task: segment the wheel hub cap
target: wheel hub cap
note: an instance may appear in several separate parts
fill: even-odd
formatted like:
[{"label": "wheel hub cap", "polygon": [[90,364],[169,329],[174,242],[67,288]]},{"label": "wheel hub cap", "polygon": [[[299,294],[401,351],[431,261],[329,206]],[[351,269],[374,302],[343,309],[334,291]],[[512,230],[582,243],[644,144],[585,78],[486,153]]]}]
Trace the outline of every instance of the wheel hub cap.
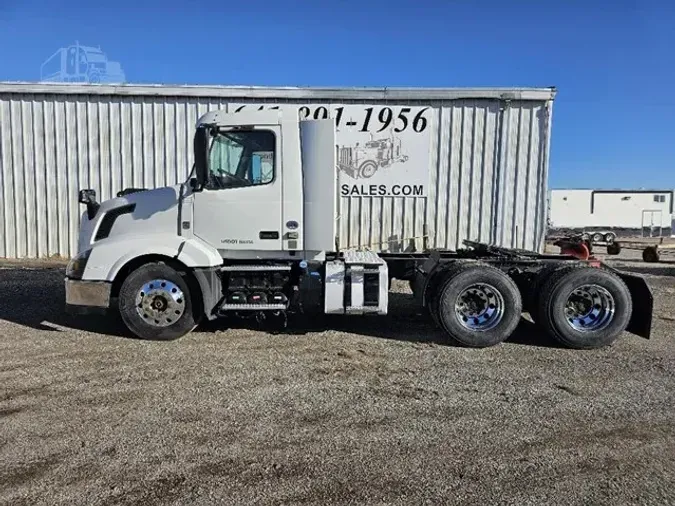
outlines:
[{"label": "wheel hub cap", "polygon": [[485,284],[474,284],[463,290],[458,296],[455,305],[455,313],[457,318],[461,325],[468,329],[476,331],[487,331],[497,326],[503,317],[505,304],[502,294],[493,286]]},{"label": "wheel hub cap", "polygon": [[596,285],[583,285],[572,292],[567,299],[565,309],[565,315],[568,323],[575,331],[582,332],[598,331],[607,327],[614,320],[615,306],[615,301],[611,294],[603,287]]},{"label": "wheel hub cap", "polygon": [[152,326],[165,327],[175,323],[184,314],[185,308],[185,298],[181,289],[174,283],[170,281],[161,279],[146,282],[139,291],[135,300],[137,312],[144,321]]}]

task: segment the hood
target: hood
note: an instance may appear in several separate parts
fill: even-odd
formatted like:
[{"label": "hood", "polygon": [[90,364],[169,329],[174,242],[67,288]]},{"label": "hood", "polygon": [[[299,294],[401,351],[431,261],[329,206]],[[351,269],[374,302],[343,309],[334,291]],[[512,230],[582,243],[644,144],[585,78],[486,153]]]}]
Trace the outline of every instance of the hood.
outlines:
[{"label": "hood", "polygon": [[138,215],[166,211],[178,205],[182,185],[170,186],[152,189],[132,188],[128,188],[117,193],[117,197],[101,202],[99,210],[94,219],[98,218],[104,213],[108,212],[113,209],[133,204],[136,208],[133,214]]},{"label": "hood", "polygon": [[117,197],[120,197],[139,192],[144,191],[148,191],[148,189],[146,188],[137,188],[131,187],[125,189],[118,192],[117,193]]},{"label": "hood", "polygon": [[167,187],[129,192],[128,189],[120,192],[118,197],[102,202],[94,217],[89,219],[86,210],[82,215],[78,245],[78,253],[89,248],[98,241],[111,239],[120,235],[144,235],[156,233],[176,232],[178,221],[178,208],[182,184]]}]

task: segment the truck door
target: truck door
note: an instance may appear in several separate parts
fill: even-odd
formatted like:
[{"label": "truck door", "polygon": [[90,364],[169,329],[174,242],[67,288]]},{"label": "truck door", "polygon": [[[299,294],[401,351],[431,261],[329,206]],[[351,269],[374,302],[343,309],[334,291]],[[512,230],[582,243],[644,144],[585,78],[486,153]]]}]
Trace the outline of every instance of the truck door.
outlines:
[{"label": "truck door", "polygon": [[214,136],[209,153],[209,177],[204,190],[194,195],[193,224],[194,234],[218,249],[226,257],[229,250],[282,251],[282,193],[280,143],[280,126],[267,126],[263,128],[221,130]]}]

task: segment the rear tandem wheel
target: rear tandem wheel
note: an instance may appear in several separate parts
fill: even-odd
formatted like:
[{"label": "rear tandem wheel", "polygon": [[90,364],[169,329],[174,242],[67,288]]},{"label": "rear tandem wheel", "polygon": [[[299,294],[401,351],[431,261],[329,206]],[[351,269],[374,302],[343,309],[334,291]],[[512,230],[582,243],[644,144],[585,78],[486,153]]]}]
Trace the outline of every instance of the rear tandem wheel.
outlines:
[{"label": "rear tandem wheel", "polygon": [[627,327],[632,313],[632,302],[629,290],[623,281],[613,273],[601,268],[581,266],[570,266],[553,272],[544,282],[541,287],[537,311],[537,322],[556,340],[567,347],[577,349],[592,349],[604,347],[613,343]]},{"label": "rear tandem wheel", "polygon": [[429,302],[429,311],[435,323],[443,330],[451,341],[463,346],[478,348],[493,346],[506,340],[513,332],[520,321],[522,310],[522,300],[517,286],[509,276],[497,268],[484,264],[471,263],[455,267],[445,274],[444,278],[434,289]]}]

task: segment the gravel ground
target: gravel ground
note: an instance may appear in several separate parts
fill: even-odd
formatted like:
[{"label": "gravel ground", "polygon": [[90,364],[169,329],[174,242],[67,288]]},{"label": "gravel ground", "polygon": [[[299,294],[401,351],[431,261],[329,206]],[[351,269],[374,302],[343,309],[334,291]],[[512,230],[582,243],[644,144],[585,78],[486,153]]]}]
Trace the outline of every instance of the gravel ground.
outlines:
[{"label": "gravel ground", "polygon": [[657,298],[654,338],[650,341],[627,335],[611,348],[587,352],[559,349],[525,320],[509,342],[487,350],[467,350],[437,344],[439,335],[410,304],[410,297],[397,284],[390,317],[313,322],[314,328],[278,334],[217,324],[170,343],[145,342],[119,336],[120,326],[112,319],[67,319],[63,314],[63,269],[46,266],[23,269],[11,264],[0,272],[0,504],[293,504],[301,503],[436,504],[674,504],[675,494],[675,263],[652,266],[623,259],[611,261],[646,274]]}]

